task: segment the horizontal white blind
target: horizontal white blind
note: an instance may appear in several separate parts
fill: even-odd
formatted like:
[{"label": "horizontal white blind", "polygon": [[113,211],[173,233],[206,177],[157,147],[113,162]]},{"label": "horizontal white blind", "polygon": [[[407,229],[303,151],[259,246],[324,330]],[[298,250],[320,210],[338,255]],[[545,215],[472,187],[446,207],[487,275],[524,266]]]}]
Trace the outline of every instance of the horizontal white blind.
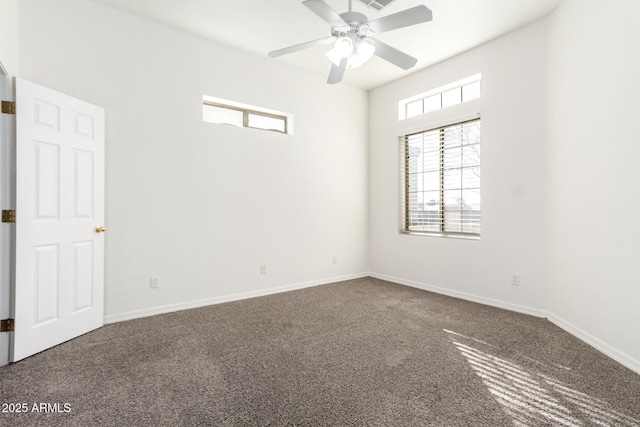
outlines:
[{"label": "horizontal white blind", "polygon": [[402,231],[447,234],[460,234],[479,235],[481,230],[480,119],[472,120],[400,137],[402,190],[401,194]]}]

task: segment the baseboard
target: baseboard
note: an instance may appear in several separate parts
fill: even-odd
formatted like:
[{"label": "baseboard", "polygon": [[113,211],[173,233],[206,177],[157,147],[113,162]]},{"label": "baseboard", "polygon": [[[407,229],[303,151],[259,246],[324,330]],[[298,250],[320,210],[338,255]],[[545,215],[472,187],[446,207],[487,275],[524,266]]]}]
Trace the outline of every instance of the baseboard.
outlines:
[{"label": "baseboard", "polygon": [[554,314],[547,311],[449,289],[373,272],[369,272],[328,278],[278,287],[186,302],[155,307],[105,316],[105,324],[113,323],[183,310],[274,294],[365,277],[371,277],[423,290],[499,308],[547,319],[557,326],[603,353],[617,362],[640,375],[640,361],[636,360]]},{"label": "baseboard", "polygon": [[556,315],[545,310],[532,308],[502,301],[430,285],[382,274],[370,272],[369,276],[383,280],[407,286],[432,292],[466,300],[538,317],[545,318],[565,331],[591,346],[612,359],[635,372],[640,374],[640,361],[633,358],[609,345],[599,339],[577,327]]},{"label": "baseboard", "polygon": [[574,336],[593,347],[617,362],[639,374],[640,374],[640,361],[634,359],[626,354],[607,344],[599,339],[557,316],[551,313],[549,313],[547,317],[549,321]]},{"label": "baseboard", "polygon": [[467,293],[444,288],[386,275],[370,272],[369,276],[383,280],[419,289],[449,296],[486,305],[508,310],[537,317],[547,317],[547,311],[533,308],[490,298],[483,297]]},{"label": "baseboard", "polygon": [[280,293],[343,281],[366,277],[370,275],[367,272],[357,274],[333,277],[312,281],[253,291],[210,298],[183,302],[175,304],[153,307],[105,316],[104,320],[105,324],[113,323],[167,313],[183,310],[196,308],[223,303]]}]

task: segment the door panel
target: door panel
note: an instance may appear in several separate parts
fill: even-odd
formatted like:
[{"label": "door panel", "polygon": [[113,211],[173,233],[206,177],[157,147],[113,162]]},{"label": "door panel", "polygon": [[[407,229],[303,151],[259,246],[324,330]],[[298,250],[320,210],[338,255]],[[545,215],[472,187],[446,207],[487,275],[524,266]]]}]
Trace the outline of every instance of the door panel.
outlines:
[{"label": "door panel", "polygon": [[93,217],[93,194],[94,160],[94,156],[91,152],[80,150],[75,150],[74,153],[74,209],[74,219],[89,219]]},{"label": "door panel", "polygon": [[46,323],[58,320],[59,316],[58,308],[59,306],[59,272],[58,268],[59,260],[59,245],[46,245],[44,246],[34,247],[34,283],[35,291],[33,295],[34,313],[33,326],[36,327]]},{"label": "door panel", "polygon": [[102,326],[104,309],[104,233],[96,233],[96,227],[104,225],[104,109],[21,79],[16,79],[16,131],[17,135],[16,222],[16,267],[15,324],[13,361],[19,360]]},{"label": "door panel", "polygon": [[94,271],[93,266],[94,250],[92,241],[87,241],[83,242],[74,242],[74,263],[73,267],[74,271],[74,303],[73,310],[74,314],[84,310],[91,309],[94,305],[94,298],[93,294],[94,282]]},{"label": "door panel", "polygon": [[35,177],[35,189],[36,211],[34,220],[39,221],[44,221],[57,220],[59,216],[60,195],[59,182],[60,147],[54,144],[50,144],[39,142],[35,142],[35,167],[34,171]]}]

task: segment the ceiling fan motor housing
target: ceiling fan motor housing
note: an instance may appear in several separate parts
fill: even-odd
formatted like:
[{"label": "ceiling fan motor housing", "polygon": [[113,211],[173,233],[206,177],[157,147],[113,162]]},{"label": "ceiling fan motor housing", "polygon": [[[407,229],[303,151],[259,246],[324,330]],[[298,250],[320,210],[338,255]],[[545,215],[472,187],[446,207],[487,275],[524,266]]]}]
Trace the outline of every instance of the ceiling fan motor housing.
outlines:
[{"label": "ceiling fan motor housing", "polygon": [[350,32],[354,32],[358,35],[368,35],[372,34],[371,30],[366,25],[368,18],[364,14],[357,12],[346,12],[339,15],[345,22],[349,24],[349,27],[333,27],[333,33],[337,32],[341,34]]}]

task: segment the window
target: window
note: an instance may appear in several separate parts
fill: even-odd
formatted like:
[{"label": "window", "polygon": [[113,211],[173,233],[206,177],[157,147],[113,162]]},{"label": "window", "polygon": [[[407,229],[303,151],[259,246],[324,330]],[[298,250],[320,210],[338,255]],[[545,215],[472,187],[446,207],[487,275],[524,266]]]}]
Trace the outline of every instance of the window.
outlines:
[{"label": "window", "polygon": [[377,10],[380,10],[389,5],[393,0],[359,0],[364,3],[368,6],[373,8]]},{"label": "window", "polygon": [[210,103],[205,103],[203,107],[203,119],[208,122],[215,123],[236,125],[234,126],[243,127],[244,119],[244,113],[242,110],[238,110],[231,108]]},{"label": "window", "polygon": [[445,108],[481,97],[481,75],[480,73],[464,79],[447,84],[426,92],[399,101],[399,119],[402,120]]},{"label": "window", "polygon": [[480,132],[481,122],[479,118],[403,136],[400,138],[401,199],[401,232],[474,237],[479,237],[481,229],[481,217]]},{"label": "window", "polygon": [[291,135],[291,115],[266,109],[205,96],[203,99],[203,120],[206,122],[222,124],[228,124],[240,127],[250,128],[273,131]]}]

